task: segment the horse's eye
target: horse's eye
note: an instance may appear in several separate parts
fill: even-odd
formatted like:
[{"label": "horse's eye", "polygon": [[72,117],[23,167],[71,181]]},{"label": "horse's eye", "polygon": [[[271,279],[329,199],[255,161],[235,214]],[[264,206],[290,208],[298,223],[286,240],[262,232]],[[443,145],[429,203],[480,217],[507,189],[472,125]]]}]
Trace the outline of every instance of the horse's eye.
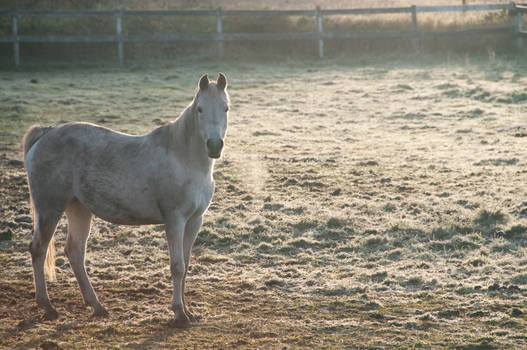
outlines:
[{"label": "horse's eye", "polygon": [[199,113],[202,113],[202,109],[203,108],[199,107],[197,109]]}]

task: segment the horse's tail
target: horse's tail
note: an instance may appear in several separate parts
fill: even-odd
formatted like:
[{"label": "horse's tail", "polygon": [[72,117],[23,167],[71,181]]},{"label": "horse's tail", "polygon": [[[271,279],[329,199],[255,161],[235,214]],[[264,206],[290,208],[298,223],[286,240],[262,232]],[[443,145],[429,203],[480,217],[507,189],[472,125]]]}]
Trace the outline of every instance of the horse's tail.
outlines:
[{"label": "horse's tail", "polygon": [[[26,163],[26,156],[29,151],[42,136],[52,129],[51,127],[42,127],[38,125],[34,125],[29,128],[25,134],[23,139],[23,143],[24,163]],[[55,270],[55,240],[53,236],[48,246],[45,262],[44,269],[45,273],[50,281],[54,281],[56,277]],[[36,212],[30,188],[30,202],[33,219],[33,232],[35,232],[36,226]],[[29,187],[29,180],[28,185]]]},{"label": "horse's tail", "polygon": [[50,241],[47,252],[45,261],[44,270],[45,273],[50,281],[54,281],[56,280],[56,276],[55,267],[56,266],[55,259],[55,240],[54,236],[53,236]]},{"label": "horse's tail", "polygon": [[45,134],[50,130],[53,128],[51,127],[42,127],[38,125],[33,125],[33,126],[29,128],[25,134],[23,139],[23,143],[24,161],[25,161],[26,156],[29,151],[34,144]]}]

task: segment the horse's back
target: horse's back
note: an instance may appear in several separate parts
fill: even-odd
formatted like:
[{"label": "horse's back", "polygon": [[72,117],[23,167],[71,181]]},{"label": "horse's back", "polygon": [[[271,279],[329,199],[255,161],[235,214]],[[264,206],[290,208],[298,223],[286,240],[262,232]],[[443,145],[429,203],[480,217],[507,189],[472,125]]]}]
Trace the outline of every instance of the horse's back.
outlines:
[{"label": "horse's back", "polygon": [[[129,158],[133,155],[137,155],[142,146],[142,138],[138,136],[133,136],[108,129],[94,124],[77,122],[65,124],[51,129],[38,140],[34,143],[29,165],[33,165],[37,168],[40,168],[47,163],[52,163],[56,167],[80,166],[92,164],[92,162],[106,163],[110,162],[113,158],[118,159]],[[61,171],[68,170],[61,167]]]},{"label": "horse's back", "polygon": [[95,124],[78,122],[65,124],[54,129],[49,133],[49,137],[52,142],[54,147],[63,148],[70,151],[76,152],[77,155],[89,155],[93,153],[105,152],[113,148],[117,148],[124,145],[137,143],[139,137],[118,132]]},{"label": "horse's back", "polygon": [[[60,202],[61,209],[71,198],[76,198],[98,216],[114,221],[128,221],[127,218],[135,216],[140,217],[146,215],[153,220],[159,219],[159,211],[145,208],[145,206],[155,207],[155,200],[152,193],[145,192],[145,183],[147,183],[154,166],[155,159],[145,137],[128,135],[89,123],[69,123],[50,130],[38,140],[29,151],[26,163],[29,181],[36,200]],[[131,196],[143,192],[143,196],[139,201]],[[145,167],[145,162],[152,163]]]}]

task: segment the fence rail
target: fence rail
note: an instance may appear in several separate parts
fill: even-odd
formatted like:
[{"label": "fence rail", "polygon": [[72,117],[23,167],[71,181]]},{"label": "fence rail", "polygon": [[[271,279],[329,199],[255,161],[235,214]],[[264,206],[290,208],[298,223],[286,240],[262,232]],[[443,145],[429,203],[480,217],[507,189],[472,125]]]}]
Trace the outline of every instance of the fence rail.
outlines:
[{"label": "fence rail", "polygon": [[[523,49],[523,38],[527,36],[527,32],[523,30],[523,14],[527,12],[527,5],[510,3],[503,4],[466,5],[456,6],[417,6],[386,8],[328,9],[317,8],[313,10],[221,10],[162,10],[145,11],[129,10],[100,11],[84,10],[59,10],[37,11],[16,10],[0,11],[0,17],[12,17],[12,35],[0,36],[0,43],[13,43],[13,52],[15,65],[20,66],[20,43],[117,43],[117,50],[120,64],[124,64],[124,43],[145,42],[199,41],[216,41],[218,46],[218,56],[223,57],[223,41],[252,40],[313,40],[318,42],[318,53],[320,57],[324,57],[324,39],[375,38],[393,38],[397,37],[411,38],[414,48],[419,48],[419,38],[433,36],[458,35],[478,35],[494,33],[509,33],[517,37],[517,47]],[[503,27],[448,31],[420,31],[418,27],[417,13],[444,12],[459,12],[461,11],[508,11],[511,18],[511,25]],[[116,28],[116,35],[24,35],[19,33],[19,20],[25,18],[90,18],[92,17],[115,18]],[[171,16],[205,16],[216,17],[216,33],[206,34],[170,34],[122,35],[122,22],[128,17],[169,17]],[[229,16],[295,16],[316,17],[316,32],[242,33],[224,33],[222,18]],[[406,31],[354,32],[325,32],[323,28],[323,17],[337,15],[351,15],[396,14],[402,14],[407,13],[411,15],[411,27]]]}]

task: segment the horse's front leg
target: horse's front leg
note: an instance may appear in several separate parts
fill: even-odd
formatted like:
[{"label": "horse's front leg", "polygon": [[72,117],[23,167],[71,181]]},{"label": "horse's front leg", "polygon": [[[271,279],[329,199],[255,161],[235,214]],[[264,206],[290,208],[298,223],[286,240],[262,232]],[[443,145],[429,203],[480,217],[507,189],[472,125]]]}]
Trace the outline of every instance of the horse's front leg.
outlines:
[{"label": "horse's front leg", "polygon": [[168,221],[166,225],[166,233],[170,257],[170,267],[173,284],[173,290],[172,309],[175,314],[175,326],[178,328],[187,328],[190,324],[189,319],[185,312],[185,307],[183,303],[183,283],[186,267],[185,268],[184,247],[184,234],[186,223],[185,219],[182,215],[174,214]]},{"label": "horse's front leg", "polygon": [[184,291],[185,293],[185,282],[190,260],[190,256],[193,245],[197,237],[200,228],[202,223],[202,214],[196,214],[188,220],[185,228],[184,241],[184,250],[185,270],[185,274],[183,279],[182,288],[182,294],[184,310],[187,315],[191,321],[195,322],[196,318],[188,309],[185,302]]}]

